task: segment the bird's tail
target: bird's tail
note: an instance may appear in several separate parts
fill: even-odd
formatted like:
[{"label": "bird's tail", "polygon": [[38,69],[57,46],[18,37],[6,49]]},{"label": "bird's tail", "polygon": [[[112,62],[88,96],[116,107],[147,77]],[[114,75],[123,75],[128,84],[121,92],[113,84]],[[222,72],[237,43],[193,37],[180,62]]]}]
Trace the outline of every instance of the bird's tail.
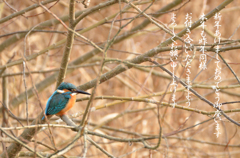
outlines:
[{"label": "bird's tail", "polygon": [[42,120],[44,120],[45,116],[44,117],[43,115]]}]

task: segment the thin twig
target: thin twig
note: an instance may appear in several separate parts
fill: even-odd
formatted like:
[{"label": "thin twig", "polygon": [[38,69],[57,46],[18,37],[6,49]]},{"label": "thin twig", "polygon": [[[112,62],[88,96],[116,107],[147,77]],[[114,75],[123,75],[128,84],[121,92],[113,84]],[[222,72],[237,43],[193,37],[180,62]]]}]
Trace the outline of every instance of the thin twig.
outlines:
[{"label": "thin twig", "polygon": [[[39,7],[41,5],[35,4],[33,4],[33,5],[22,10],[14,13],[5,17],[1,18],[0,20],[0,24],[10,20],[11,19],[24,14],[29,11],[30,11]],[[45,0],[47,1],[43,1],[42,3],[43,5],[53,2],[58,0]]]},{"label": "thin twig", "polygon": [[[4,130],[2,129],[4,128],[0,127],[0,130],[9,137],[23,146],[30,151],[37,154],[39,157],[44,158],[44,157],[37,152],[36,152],[28,146],[23,142],[16,138],[10,135]],[[10,155],[9,152],[8,155]]]},{"label": "thin twig", "polygon": [[101,147],[89,137],[87,135],[87,140],[93,144],[96,148],[103,152],[103,153],[109,157],[114,158],[114,156],[109,153]]}]

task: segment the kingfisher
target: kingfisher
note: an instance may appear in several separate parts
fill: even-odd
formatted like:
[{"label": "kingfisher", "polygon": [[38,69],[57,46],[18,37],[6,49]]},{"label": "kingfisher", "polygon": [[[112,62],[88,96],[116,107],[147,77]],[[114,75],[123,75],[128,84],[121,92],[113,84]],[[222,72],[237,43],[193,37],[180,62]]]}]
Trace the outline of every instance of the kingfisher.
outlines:
[{"label": "kingfisher", "polygon": [[[89,93],[81,90],[78,90],[76,86],[70,83],[64,82],[62,82],[57,89],[51,96],[48,100],[46,105],[45,114],[46,115],[55,115],[62,116],[73,107],[76,101],[76,94],[80,93],[83,94],[90,95]],[[44,116],[43,116],[42,120],[46,117]]]}]

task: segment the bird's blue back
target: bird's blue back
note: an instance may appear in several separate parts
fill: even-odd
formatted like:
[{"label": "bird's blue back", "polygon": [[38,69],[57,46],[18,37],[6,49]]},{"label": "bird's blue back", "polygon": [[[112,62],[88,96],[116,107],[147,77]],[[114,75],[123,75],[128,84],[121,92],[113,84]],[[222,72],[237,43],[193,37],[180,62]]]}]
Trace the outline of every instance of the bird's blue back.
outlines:
[{"label": "bird's blue back", "polygon": [[[71,97],[70,95],[71,93],[72,92],[58,93],[56,90],[48,100],[46,105],[45,114],[48,115],[52,115],[56,114],[66,107],[66,106],[68,102]],[[42,119],[43,121],[44,117],[44,115]]]}]

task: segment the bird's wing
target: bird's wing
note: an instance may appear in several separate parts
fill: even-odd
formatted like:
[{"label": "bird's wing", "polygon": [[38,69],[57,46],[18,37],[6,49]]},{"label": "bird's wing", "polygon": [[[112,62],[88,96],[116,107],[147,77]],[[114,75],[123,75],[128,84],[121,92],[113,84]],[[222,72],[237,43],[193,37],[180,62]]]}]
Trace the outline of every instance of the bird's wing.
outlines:
[{"label": "bird's wing", "polygon": [[47,103],[45,114],[48,115],[53,115],[59,112],[66,107],[66,106],[68,102],[69,98],[67,98],[64,94],[56,93],[54,91],[54,93],[49,99]]},{"label": "bird's wing", "polygon": [[49,107],[50,101],[55,94],[57,94],[57,91],[55,91],[50,97],[47,102],[45,110],[45,114],[47,115],[47,111]]}]

